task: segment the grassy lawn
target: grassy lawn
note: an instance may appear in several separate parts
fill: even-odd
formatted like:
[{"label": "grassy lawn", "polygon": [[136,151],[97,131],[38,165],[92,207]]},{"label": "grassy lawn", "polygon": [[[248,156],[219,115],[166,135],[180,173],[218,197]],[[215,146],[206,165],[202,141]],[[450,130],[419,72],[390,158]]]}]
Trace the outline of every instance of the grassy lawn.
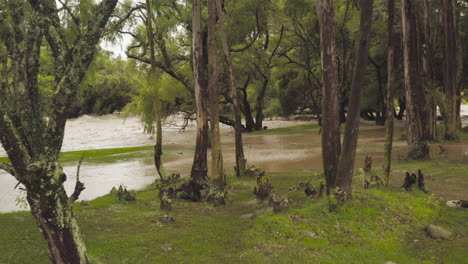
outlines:
[{"label": "grassy lawn", "polygon": [[[307,198],[302,190],[290,192],[288,188],[308,179],[318,185],[322,177],[306,170],[293,173],[271,174],[270,179],[279,195],[289,195],[291,202],[290,208],[278,214],[273,213],[266,203],[256,201],[252,192],[255,179],[229,177],[231,200],[226,207],[215,208],[205,203],[192,203],[175,199],[171,215],[177,221],[166,224],[157,220],[166,213],[159,210],[157,194],[151,187],[137,192],[137,201],[128,203],[119,202],[115,196],[110,194],[91,201],[89,206],[75,205],[77,219],[86,241],[91,258],[96,263],[381,263],[389,260],[399,263],[462,263],[468,259],[468,244],[468,210],[449,208],[440,203],[435,196],[416,191],[409,193],[397,188],[363,190],[358,176],[355,181],[354,199],[342,207],[338,212],[330,213],[327,209],[327,199],[315,200]],[[0,263],[48,263],[46,245],[29,213],[0,214],[1,233]],[[429,223],[438,224],[454,232],[454,236],[448,241],[436,241],[428,238],[423,229]],[[241,215],[255,213],[255,219],[241,220]]]},{"label": "grassy lawn", "polygon": [[[114,163],[128,160],[144,158],[152,158],[154,154],[153,150],[154,146],[138,146],[140,147],[117,148],[107,149],[85,150],[65,152],[62,152],[60,158],[60,162],[65,164],[68,163],[78,162],[84,154],[86,163],[93,163],[97,164],[104,163]],[[164,150],[163,157],[168,158],[175,157],[178,155]],[[0,157],[0,162],[7,162],[9,158],[5,157]]]}]

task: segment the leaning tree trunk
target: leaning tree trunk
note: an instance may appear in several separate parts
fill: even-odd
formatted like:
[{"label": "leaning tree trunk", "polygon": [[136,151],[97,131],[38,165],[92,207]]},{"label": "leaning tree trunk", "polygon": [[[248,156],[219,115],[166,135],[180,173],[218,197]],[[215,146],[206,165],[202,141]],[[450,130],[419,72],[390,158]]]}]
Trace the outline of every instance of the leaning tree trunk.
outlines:
[{"label": "leaning tree trunk", "polygon": [[394,50],[395,52],[394,37],[394,22],[395,0],[389,0],[387,8],[388,10],[388,19],[387,23],[388,37],[387,60],[387,94],[386,98],[387,112],[387,119],[385,125],[385,141],[384,162],[383,166],[385,175],[385,184],[388,186],[390,175],[393,140],[394,128],[394,95],[395,71],[394,67],[395,61]]},{"label": "leaning tree trunk", "polygon": [[217,12],[219,19],[223,51],[228,73],[228,84],[233,102],[233,109],[235,120],[234,131],[235,129],[235,143],[236,165],[236,175],[239,176],[243,175],[246,169],[246,160],[244,155],[242,135],[242,122],[241,117],[240,104],[236,86],[234,78],[232,60],[228,42],[228,37],[227,32],[225,26],[225,21],[224,14],[222,8],[221,0],[216,0]]},{"label": "leaning tree trunk", "polygon": [[457,104],[458,99],[457,96],[458,91],[457,80],[457,46],[455,14],[455,0],[442,0],[442,18],[444,38],[443,53],[443,64],[444,86],[446,98],[445,111],[445,123],[446,127],[445,132],[445,139],[450,140],[454,140],[458,139]]},{"label": "leaning tree trunk", "polygon": [[334,19],[333,0],[317,0],[317,12],[319,20],[320,30],[321,54],[322,76],[322,128],[321,132],[322,138],[322,156],[327,188],[327,194],[330,194],[330,190],[336,188],[336,176],[339,156],[340,154],[340,139],[339,98],[338,79],[336,57],[335,30]]},{"label": "leaning tree trunk", "polygon": [[155,91],[156,125],[156,143],[154,149],[154,160],[157,172],[161,180],[165,180],[163,165],[161,160],[162,154],[162,133],[161,110],[161,103],[159,93],[159,87],[157,83],[157,69],[155,55],[155,51],[154,38],[152,24],[153,16],[151,10],[150,0],[146,0],[147,17],[146,21],[147,25],[146,25],[148,40],[149,40],[150,56],[151,63],[150,76],[149,80],[151,85]]},{"label": "leaning tree trunk", "polygon": [[401,0],[402,16],[403,45],[404,57],[404,78],[406,93],[407,140],[409,149],[408,156],[413,159],[420,159],[428,157],[429,151],[427,144],[423,139],[423,131],[426,114],[424,110],[425,106],[425,94],[422,85],[422,81],[420,75],[422,70],[418,45],[418,38],[416,12],[417,8],[415,0]]},{"label": "leaning tree trunk", "polygon": [[205,67],[206,63],[204,56],[203,41],[203,34],[201,25],[202,21],[201,12],[201,0],[193,0],[193,16],[192,23],[193,31],[192,29],[193,37],[192,41],[193,47],[193,66],[195,89],[197,116],[197,133],[194,160],[191,172],[191,178],[195,181],[201,183],[205,182],[207,178],[207,155],[208,137],[207,108],[207,88]]},{"label": "leaning tree trunk", "polygon": [[211,136],[212,170],[211,175],[214,183],[222,190],[224,189],[225,183],[221,145],[219,125],[219,99],[220,91],[218,83],[217,57],[216,34],[216,0],[208,0],[208,16],[209,14],[208,23],[208,76],[209,104],[210,122]]},{"label": "leaning tree trunk", "polygon": [[352,82],[351,85],[351,93],[349,99],[348,113],[346,123],[342,149],[338,165],[337,176],[337,185],[341,190],[342,201],[345,201],[351,198],[352,188],[351,188],[355,159],[359,129],[360,115],[359,116],[363,87],[363,81],[367,67],[369,46],[369,38],[372,24],[373,8],[373,0],[361,0],[360,3],[361,15],[359,33],[359,42],[357,43]]}]

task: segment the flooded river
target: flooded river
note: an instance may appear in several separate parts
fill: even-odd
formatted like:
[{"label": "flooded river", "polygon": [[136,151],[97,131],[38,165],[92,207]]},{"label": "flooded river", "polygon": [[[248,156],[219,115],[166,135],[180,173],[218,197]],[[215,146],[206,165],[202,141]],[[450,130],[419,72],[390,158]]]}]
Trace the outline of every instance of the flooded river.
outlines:
[{"label": "flooded river", "polygon": [[[302,170],[318,171],[322,169],[320,134],[316,131],[305,134],[284,135],[254,134],[245,134],[244,139],[245,154],[249,164],[254,164],[263,168],[268,172],[282,172]],[[154,138],[144,133],[137,117],[123,119],[113,115],[107,115],[98,117],[84,116],[67,122],[66,132],[62,151],[129,147],[150,145],[154,144]],[[81,195],[81,199],[88,200],[108,193],[112,187],[116,187],[122,184],[131,189],[141,188],[155,180],[155,172],[152,160],[139,159],[130,161],[107,164],[82,164],[80,178],[85,183],[86,188]],[[164,166],[169,173],[179,173],[186,177],[190,171],[195,141],[195,122],[191,123],[183,132],[179,131],[176,120],[171,120],[164,126],[163,141],[166,151],[180,154],[174,157],[164,159]],[[372,154],[374,163],[379,163],[382,159],[384,131],[383,127],[375,125],[371,122],[362,122],[359,138],[358,151],[356,163],[361,165],[366,154]],[[18,189],[14,189],[17,182],[12,177],[0,170],[0,212],[24,210],[24,202],[16,202],[24,198],[24,193]],[[233,131],[230,127],[222,126],[223,155],[226,169],[229,173],[233,172],[235,159],[234,152],[234,138]],[[274,120],[265,122],[266,127],[273,128],[310,124],[312,122]],[[73,190],[76,172],[76,164],[67,165],[64,169],[68,177],[65,187],[70,194]],[[406,145],[405,141],[396,141],[394,158],[404,157]],[[463,155],[467,147],[458,147],[449,152],[453,155]],[[399,121],[396,125],[396,139],[404,130],[404,123]],[[468,125],[468,106],[464,106],[463,112],[465,125]],[[0,156],[6,156],[4,150],[0,148]]]}]

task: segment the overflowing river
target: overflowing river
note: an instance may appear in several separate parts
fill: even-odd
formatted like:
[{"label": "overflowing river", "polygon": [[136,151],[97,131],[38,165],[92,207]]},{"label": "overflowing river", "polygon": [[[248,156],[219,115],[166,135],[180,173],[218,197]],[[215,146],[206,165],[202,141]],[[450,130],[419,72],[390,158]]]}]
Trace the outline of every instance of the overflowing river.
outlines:
[{"label": "overflowing river", "polygon": [[[249,163],[257,165],[269,172],[279,172],[296,171],[301,169],[318,171],[322,169],[320,134],[316,132],[305,134],[284,135],[244,134],[244,152]],[[98,117],[84,116],[67,122],[63,147],[62,151],[66,151],[129,147],[150,145],[154,144],[154,140],[150,135],[144,134],[138,118],[134,117],[123,119],[114,115],[107,115]],[[92,199],[108,193],[112,187],[124,185],[131,189],[139,189],[155,180],[155,171],[152,160],[137,159],[130,161],[106,164],[83,164],[80,173],[80,180],[85,183],[86,188],[81,195],[81,199],[86,200]],[[179,131],[178,120],[169,120],[164,127],[163,142],[167,151],[180,154],[179,156],[164,159],[164,166],[169,173],[180,173],[186,177],[190,171],[196,134],[194,121],[183,132]],[[374,162],[380,162],[382,158],[384,131],[383,127],[374,125],[370,122],[362,122],[361,127],[356,164],[362,164],[365,155],[369,153],[373,155]],[[14,178],[0,170],[0,212],[24,210],[24,193],[19,188],[13,189],[17,183]],[[234,151],[234,136],[231,127],[222,126],[223,158],[228,172],[232,174],[235,160]],[[67,192],[71,193],[74,187],[76,171],[76,165],[68,165],[63,168],[67,174],[68,179],[65,185]],[[273,128],[292,126],[311,123],[299,121],[275,121],[265,121],[266,126]],[[396,157],[404,154],[406,143],[398,140],[395,144],[395,153]],[[464,105],[462,111],[464,127],[468,125],[468,106]],[[396,138],[404,131],[404,122],[399,122],[396,127]],[[468,151],[465,147],[454,150],[453,155],[464,155],[460,152]],[[0,156],[6,156],[4,150],[0,147]]]}]

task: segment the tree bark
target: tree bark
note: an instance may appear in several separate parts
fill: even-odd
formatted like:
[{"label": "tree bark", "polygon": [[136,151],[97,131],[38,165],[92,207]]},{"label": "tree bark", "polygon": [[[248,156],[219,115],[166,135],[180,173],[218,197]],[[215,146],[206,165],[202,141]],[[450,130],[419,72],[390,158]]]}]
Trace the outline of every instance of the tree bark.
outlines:
[{"label": "tree bark", "polygon": [[457,79],[457,39],[456,34],[457,34],[455,18],[455,6],[456,4],[454,0],[442,0],[442,18],[444,39],[443,52],[443,66],[444,86],[446,99],[445,110],[445,123],[446,127],[445,132],[445,140],[454,140],[458,139],[457,104],[458,99],[457,96],[458,92]]},{"label": "tree bark", "polygon": [[435,95],[436,89],[436,84],[434,68],[434,62],[433,62],[435,55],[433,49],[433,40],[431,16],[431,9],[429,5],[430,4],[428,0],[423,0],[422,3],[423,6],[422,11],[422,19],[420,19],[421,35],[422,45],[420,45],[422,50],[423,70],[424,83],[427,91],[426,96],[427,102],[425,108],[426,117],[425,118],[423,133],[423,140],[430,141],[436,141],[437,139],[436,131],[437,121],[437,108]]},{"label": "tree bark", "polygon": [[341,155],[339,160],[337,174],[337,185],[345,195],[342,197],[346,197],[344,200],[351,198],[352,188],[351,188],[359,130],[360,114],[359,116],[363,87],[363,81],[367,66],[368,58],[370,31],[371,32],[373,12],[373,0],[361,0],[360,3],[361,15],[359,31],[359,41],[356,48],[353,76],[351,86],[351,93],[349,99],[349,105]]},{"label": "tree bark", "polygon": [[155,55],[155,50],[153,30],[152,23],[153,17],[151,9],[150,0],[146,0],[147,17],[146,21],[147,25],[146,26],[148,39],[149,43],[151,64],[149,81],[151,86],[155,89],[156,131],[156,143],[154,149],[154,160],[156,169],[161,180],[165,180],[165,175],[161,159],[162,155],[162,133],[161,110],[161,103],[159,93],[159,87],[157,83],[157,69]]},{"label": "tree bark", "polygon": [[[66,177],[58,161],[63,140],[69,105],[75,100],[82,81],[93,59],[96,47],[117,4],[117,0],[104,0],[89,9],[90,14],[85,14],[94,17],[93,23],[79,25],[81,32],[71,43],[65,35],[70,33],[63,26],[63,20],[57,12],[56,0],[34,1],[6,1],[7,12],[11,14],[7,23],[13,37],[0,39],[0,45],[7,47],[9,60],[9,77],[0,79],[0,140],[12,164],[1,164],[0,168],[5,169],[26,187],[28,201],[31,211],[47,242],[52,263],[89,263],[86,253],[86,249],[73,215],[72,205],[78,198],[85,186],[77,180],[74,193],[68,198],[63,186]],[[41,48],[45,40],[50,48],[54,65],[54,92],[50,104],[44,105],[41,100],[42,95],[38,82]]]},{"label": "tree bark", "polygon": [[394,26],[395,0],[389,0],[387,6],[388,18],[387,25],[388,37],[387,60],[387,94],[386,98],[387,112],[387,117],[385,125],[385,140],[384,163],[383,167],[385,175],[385,182],[386,186],[388,186],[390,175],[393,140],[394,128],[394,96],[395,88],[394,90],[395,78],[395,70],[394,66],[395,62],[394,50],[395,52],[394,37]]},{"label": "tree bark", "polygon": [[235,144],[236,166],[236,175],[239,176],[243,175],[246,169],[246,160],[244,155],[242,135],[242,122],[241,117],[240,104],[235,81],[233,71],[232,59],[229,46],[228,39],[227,31],[225,27],[225,21],[224,14],[222,8],[221,0],[216,0],[217,12],[219,19],[220,30],[221,34],[223,51],[228,73],[228,84],[232,99],[233,103],[232,103],[235,120],[234,128],[235,134]]},{"label": "tree bark", "polygon": [[218,81],[217,56],[216,29],[216,0],[208,0],[208,76],[209,106],[211,137],[212,170],[211,175],[214,183],[223,191],[225,184],[225,178],[224,174],[219,125],[219,99],[220,91]]},{"label": "tree bark", "polygon": [[322,76],[322,128],[321,132],[322,138],[322,156],[327,188],[327,194],[330,194],[330,190],[336,188],[336,176],[339,156],[341,148],[340,143],[339,95],[336,56],[335,31],[334,19],[333,0],[317,0],[316,4],[317,14],[319,19],[320,31],[321,54]]},{"label": "tree bark", "polygon": [[201,0],[193,0],[193,7],[192,31],[193,35],[193,66],[197,114],[197,131],[195,152],[194,156],[194,160],[191,171],[191,178],[197,182],[201,183],[206,181],[207,177],[207,143],[208,139],[207,102],[208,95],[207,91],[206,72],[205,67],[206,63],[204,54],[203,41],[201,6]]},{"label": "tree bark", "polygon": [[416,12],[417,8],[415,0],[401,0],[402,16],[403,45],[404,57],[404,78],[406,93],[407,140],[409,149],[408,156],[413,159],[422,159],[428,157],[428,148],[427,144],[423,139],[423,129],[426,115],[424,109],[426,102],[420,74],[422,70],[418,45],[418,38]]}]

